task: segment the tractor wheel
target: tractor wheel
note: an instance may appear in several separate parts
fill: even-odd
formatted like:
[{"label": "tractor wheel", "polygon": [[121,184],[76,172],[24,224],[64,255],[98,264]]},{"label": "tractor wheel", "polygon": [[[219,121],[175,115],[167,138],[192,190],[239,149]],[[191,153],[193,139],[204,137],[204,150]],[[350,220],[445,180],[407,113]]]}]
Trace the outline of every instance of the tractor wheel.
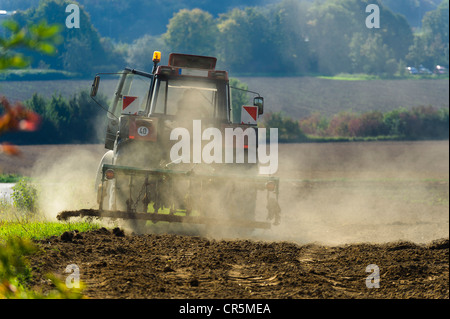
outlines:
[{"label": "tractor wheel", "polygon": [[[112,181],[109,182],[110,186],[108,189],[108,193],[109,201],[108,206],[110,210],[128,212],[128,201],[130,194],[130,180],[122,175],[121,178],[116,178]],[[138,234],[145,233],[146,227],[146,220],[138,220],[130,219],[128,220],[120,220],[121,226],[130,231]],[[128,166],[138,166],[133,163],[130,165],[130,157],[133,153],[128,154],[125,149],[117,151],[113,163],[115,165]],[[133,186],[131,190],[134,201],[137,197],[143,184],[144,180],[138,179],[134,176],[133,182]],[[141,201],[136,208],[138,212],[143,212],[143,205]]]}]

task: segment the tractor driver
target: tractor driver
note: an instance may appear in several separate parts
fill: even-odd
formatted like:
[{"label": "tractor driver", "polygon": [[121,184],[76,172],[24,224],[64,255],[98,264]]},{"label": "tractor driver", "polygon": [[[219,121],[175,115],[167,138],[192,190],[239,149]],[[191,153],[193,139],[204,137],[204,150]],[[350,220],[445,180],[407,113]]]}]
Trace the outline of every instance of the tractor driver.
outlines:
[{"label": "tractor driver", "polygon": [[178,102],[177,107],[177,117],[181,120],[189,120],[202,119],[211,117],[213,107],[211,103],[204,94],[201,90],[191,88],[186,90],[181,98]]}]

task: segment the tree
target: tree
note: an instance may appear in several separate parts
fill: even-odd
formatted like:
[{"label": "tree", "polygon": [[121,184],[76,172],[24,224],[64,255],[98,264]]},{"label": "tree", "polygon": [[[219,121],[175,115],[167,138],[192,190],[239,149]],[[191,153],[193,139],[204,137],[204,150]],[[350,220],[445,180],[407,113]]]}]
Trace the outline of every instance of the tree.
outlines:
[{"label": "tree", "polygon": [[[34,94],[31,99],[25,101],[26,108],[38,114],[41,118],[41,126],[40,130],[27,138],[27,141],[31,143],[93,143],[98,142],[98,132],[104,131],[104,113],[91,98],[88,91],[80,91],[68,99],[56,94],[47,99],[38,94]],[[101,94],[98,98],[100,104],[107,104],[106,97]]]},{"label": "tree", "polygon": [[449,65],[449,0],[443,0],[436,10],[428,12],[424,17],[423,22],[423,27],[429,51],[429,55],[433,57],[433,66],[439,64]]},{"label": "tree", "polygon": [[[363,64],[368,72],[380,73],[381,65],[389,61],[390,69],[392,74],[399,69],[395,66],[405,57],[413,40],[411,30],[405,18],[393,13],[378,1],[366,0],[327,0],[322,2],[315,2],[309,11],[308,22],[311,45],[311,49],[317,60],[317,72],[324,74],[334,74],[342,72],[351,72],[356,68],[360,72]],[[380,9],[381,23],[380,28],[369,29],[365,25],[366,14],[365,10],[367,5],[373,3],[377,4]],[[372,58],[368,59],[363,55],[371,52]],[[373,56],[381,54],[382,58],[377,58]]]},{"label": "tree", "polygon": [[362,33],[355,33],[349,46],[351,51],[349,56],[352,60],[352,72],[357,73],[361,73],[392,76],[398,69],[396,66],[396,62],[392,50],[384,43],[380,34],[369,35],[365,40]]},{"label": "tree", "polygon": [[71,72],[82,73],[80,74],[86,73],[87,70],[90,70],[94,67],[93,63],[94,57],[93,53],[90,49],[88,41],[86,38],[80,37],[82,38],[71,38],[66,41],[63,46],[65,53],[61,56],[62,62],[62,68],[67,71]]},{"label": "tree", "polygon": [[167,55],[163,53],[169,51],[164,41],[161,37],[152,36],[148,35],[144,35],[144,36],[136,40],[128,47],[126,61],[129,66],[135,68],[143,70],[151,71],[153,67],[153,63],[151,58],[154,51],[161,51],[164,59]]},{"label": "tree", "polygon": [[412,27],[416,29],[422,27],[422,21],[424,13],[435,9],[442,0],[381,0],[384,5],[394,12],[404,16]]},{"label": "tree", "polygon": [[325,135],[327,129],[329,124],[329,120],[325,117],[320,114],[320,112],[314,112],[306,118],[302,118],[299,122],[300,129],[306,134],[322,136]]},{"label": "tree", "polygon": [[39,53],[34,53],[30,55],[34,60],[32,66],[36,67],[39,62],[47,64],[53,69],[73,71],[83,74],[90,74],[93,70],[93,66],[96,66],[95,70],[99,71],[106,61],[108,61],[108,54],[104,49],[100,40],[100,36],[93,26],[87,13],[81,5],[80,8],[80,28],[68,28],[61,25],[65,22],[67,15],[65,8],[74,2],[67,0],[42,0],[37,8],[31,8],[25,11],[19,11],[12,17],[19,23],[25,23],[34,24],[38,21],[45,20],[49,23],[60,25],[62,39],[64,40],[56,46],[57,56],[43,56]]},{"label": "tree", "polygon": [[215,46],[217,35],[217,27],[212,15],[199,9],[190,10],[184,9],[176,13],[170,21],[167,27],[167,31],[163,36],[165,42],[170,49],[175,52],[202,55],[215,55]]},{"label": "tree", "polygon": [[235,72],[269,72],[277,69],[275,47],[273,44],[275,34],[272,29],[272,25],[268,15],[260,8],[254,7],[252,8],[248,7],[242,10],[240,9],[235,9],[225,14],[220,15],[218,27],[220,32],[217,48],[219,58],[225,67]]},{"label": "tree", "polygon": [[317,62],[317,71],[322,74],[327,74],[331,75],[336,73],[349,72],[351,65],[349,45],[354,33],[361,30],[362,26],[355,18],[355,14],[359,12],[363,13],[364,9],[359,1],[350,0],[332,1],[328,0],[323,2],[315,2],[309,11],[308,16],[308,29],[310,36],[310,40],[313,54]]},{"label": "tree", "polygon": [[263,126],[267,128],[278,128],[278,136],[280,142],[297,142],[305,140],[306,138],[305,134],[301,130],[298,122],[294,120],[289,117],[285,117],[280,111],[275,113],[269,113],[264,115],[264,119]]},{"label": "tree", "polygon": [[423,25],[422,32],[415,35],[413,44],[410,48],[407,57],[407,61],[412,65],[416,66],[423,65],[428,68],[432,69],[437,65],[449,65],[449,0],[443,0],[439,6],[434,10],[426,13],[421,24]]},{"label": "tree", "polygon": [[310,4],[302,1],[288,0],[284,0],[273,9],[271,13],[272,25],[274,36],[272,45],[277,49],[276,59],[272,59],[271,63],[278,67],[278,70],[288,73],[304,73],[310,71],[311,67],[310,54],[309,35],[307,31],[306,16]]},{"label": "tree", "polygon": [[434,10],[426,13],[423,19],[423,27],[426,32],[433,36],[439,36],[442,42],[448,45],[449,41],[449,0],[443,0],[439,6]]}]

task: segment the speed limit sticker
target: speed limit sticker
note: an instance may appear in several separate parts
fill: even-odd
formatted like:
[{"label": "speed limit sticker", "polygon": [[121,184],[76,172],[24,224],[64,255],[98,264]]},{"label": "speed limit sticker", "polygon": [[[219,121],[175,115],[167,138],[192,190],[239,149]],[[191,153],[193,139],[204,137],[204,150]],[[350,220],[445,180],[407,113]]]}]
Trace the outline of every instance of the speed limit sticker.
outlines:
[{"label": "speed limit sticker", "polygon": [[140,126],[137,130],[138,134],[143,137],[147,136],[149,133],[149,129],[145,126]]}]

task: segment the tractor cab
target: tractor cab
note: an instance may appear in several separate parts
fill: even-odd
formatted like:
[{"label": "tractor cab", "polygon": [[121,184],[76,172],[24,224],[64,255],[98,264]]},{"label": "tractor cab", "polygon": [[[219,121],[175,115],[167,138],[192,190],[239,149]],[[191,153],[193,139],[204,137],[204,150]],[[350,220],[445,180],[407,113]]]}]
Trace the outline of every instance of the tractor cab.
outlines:
[{"label": "tractor cab", "polygon": [[163,116],[173,117],[182,121],[196,119],[226,123],[230,123],[230,91],[227,71],[215,71],[216,58],[181,54],[171,54],[169,57],[169,62],[167,66],[158,66],[154,75],[155,79],[152,95],[149,115],[158,117]]},{"label": "tractor cab", "polygon": [[[169,56],[168,65],[158,65],[161,59],[161,52],[155,51],[153,57],[154,66],[152,73],[126,68],[122,71],[111,102],[108,108],[105,147],[112,150],[118,138],[124,138],[123,134],[126,128],[137,126],[132,123],[137,119],[154,118],[154,123],[170,120],[174,121],[180,126],[186,126],[194,120],[202,120],[203,124],[219,127],[223,125],[257,125],[257,117],[263,113],[263,98],[255,92],[244,90],[257,95],[253,101],[253,105],[236,107],[243,109],[232,112],[231,89],[243,90],[241,89],[230,87],[227,71],[215,70],[217,58],[211,57],[173,53]],[[96,75],[91,90],[91,97],[95,98],[99,86],[100,76]],[[129,134],[139,138],[140,134]],[[236,114],[242,115],[237,119]]]}]

